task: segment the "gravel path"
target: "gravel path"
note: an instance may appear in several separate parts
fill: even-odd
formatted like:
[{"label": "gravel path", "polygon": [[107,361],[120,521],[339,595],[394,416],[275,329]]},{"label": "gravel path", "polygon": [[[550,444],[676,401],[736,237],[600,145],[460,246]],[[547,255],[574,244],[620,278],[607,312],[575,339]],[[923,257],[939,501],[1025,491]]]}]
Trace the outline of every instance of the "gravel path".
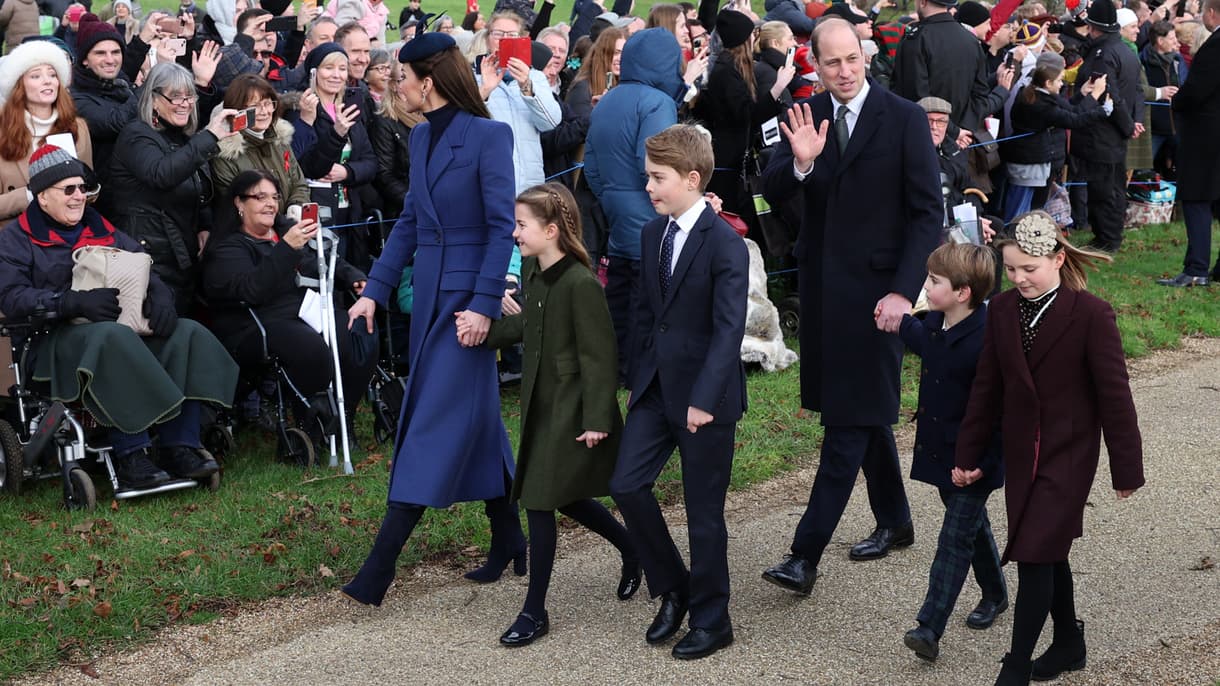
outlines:
[{"label": "gravel path", "polygon": [[[403,573],[381,610],[362,609],[333,593],[317,598],[274,600],[206,625],[173,627],[144,648],[99,658],[92,666],[98,679],[67,666],[21,684],[409,684],[651,684],[666,683],[935,684],[940,685],[992,683],[1011,630],[1011,611],[985,632],[970,631],[962,622],[979,593],[968,584],[942,643],[941,659],[933,666],[916,659],[900,643],[921,603],[943,507],[931,488],[909,484],[917,532],[917,545],[877,562],[853,563],[846,558],[849,545],[869,532],[872,524],[863,488],[857,488],[823,565],[813,596],[801,600],[761,581],[758,574],[782,555],[805,502],[814,471],[807,469],[730,496],[729,515],[735,645],[708,659],[685,664],[644,643],[642,634],[656,609],[642,594],[625,603],[613,598],[619,564],[610,547],[579,531],[562,535],[549,603],[553,632],[532,646],[516,650],[500,649],[496,639],[516,615],[525,592],[525,578],[512,577],[484,587],[453,579],[452,571],[425,567]],[[1086,518],[1086,535],[1073,550],[1078,609],[1087,625],[1089,668],[1059,682],[1069,684],[1214,684],[1220,675],[1220,573],[1205,560],[1220,561],[1220,470],[1217,466],[1216,408],[1220,392],[1220,340],[1187,340],[1183,350],[1150,356],[1133,364],[1133,385],[1144,438],[1148,486],[1127,502],[1115,501],[1104,456]],[[991,498],[997,538],[1005,536],[1001,495]],[[902,453],[908,456],[911,432],[907,429]],[[1008,567],[1010,588],[1015,589],[1015,568]],[[669,522],[679,528],[681,512],[674,512]]]}]

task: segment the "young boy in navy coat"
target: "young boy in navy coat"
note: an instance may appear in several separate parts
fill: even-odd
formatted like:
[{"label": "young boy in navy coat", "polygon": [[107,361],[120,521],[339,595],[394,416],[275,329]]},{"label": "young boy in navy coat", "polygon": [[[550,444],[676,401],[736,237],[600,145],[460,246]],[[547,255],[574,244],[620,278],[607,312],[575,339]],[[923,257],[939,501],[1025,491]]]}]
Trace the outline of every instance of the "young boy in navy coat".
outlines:
[{"label": "young boy in navy coat", "polygon": [[954,487],[951,479],[958,428],[964,415],[984,337],[986,309],[984,302],[994,283],[994,259],[990,248],[975,245],[946,243],[935,250],[927,260],[928,275],[924,286],[931,311],[922,322],[910,315],[904,316],[899,333],[905,345],[922,358],[917,419],[918,423],[911,478],[937,486],[946,511],[929,577],[929,589],[917,619],[920,626],[907,632],[903,642],[921,658],[932,662],[939,654],[939,642],[971,566],[982,591],[981,601],[965,622],[971,628],[986,629],[1009,604],[999,556],[986,511],[986,501],[991,491],[1003,485],[999,425],[985,454],[984,478],[965,488]]},{"label": "young boy in navy coat", "polygon": [[[748,254],[743,240],[710,208],[703,194],[714,167],[710,135],[698,127],[676,124],[646,140],[647,193],[660,218],[645,224],[641,236],[640,304],[635,316],[635,347],[628,375],[630,399],[618,460],[609,486],[641,558],[651,597],[662,597],[661,607],[645,636],[650,644],[662,643],[678,632],[689,609],[691,630],[673,647],[673,657],[697,660],[733,643],[733,633],[728,611],[729,584],[724,503],[732,465],[736,424],[748,404],[739,347],[744,334],[748,284]],[[691,557],[689,572],[671,537],[652,490],[656,478],[676,447],[680,450]]]}]

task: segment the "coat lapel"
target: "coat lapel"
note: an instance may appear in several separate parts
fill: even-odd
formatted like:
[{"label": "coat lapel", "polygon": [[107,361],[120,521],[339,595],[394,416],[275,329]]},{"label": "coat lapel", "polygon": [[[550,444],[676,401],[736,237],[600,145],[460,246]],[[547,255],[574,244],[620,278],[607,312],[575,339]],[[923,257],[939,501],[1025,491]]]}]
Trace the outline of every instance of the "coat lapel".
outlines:
[{"label": "coat lapel", "polygon": [[1010,363],[1018,374],[1022,383],[1036,396],[1036,390],[1028,362],[1021,345],[1020,319],[1017,303],[1021,296],[1014,290],[1008,292],[1012,297],[999,296],[988,306],[995,308],[995,315],[992,319],[997,329],[993,333],[998,356],[1002,366]]},{"label": "coat lapel", "polygon": [[445,170],[454,159],[454,148],[462,147],[466,138],[466,133],[473,116],[463,111],[459,111],[454,117],[438,142],[427,163],[428,181],[428,187],[431,192]]},{"label": "coat lapel", "polygon": [[[432,224],[439,224],[439,218],[433,202],[427,168],[427,141],[430,135],[431,124],[425,121],[417,126],[418,131],[415,135],[423,140],[424,144],[418,144],[409,147],[408,154],[410,161],[409,175],[411,180],[407,194],[414,200],[417,217],[417,224],[427,225]],[[418,222],[418,216],[430,218],[432,222]]]},{"label": "coat lapel", "polygon": [[1046,320],[1041,324],[1028,357],[1028,366],[1031,371],[1036,368],[1041,361],[1070,326],[1072,322],[1077,296],[1076,291],[1060,286],[1055,302],[1047,313]]},{"label": "coat lapel", "polygon": [[[711,227],[716,216],[714,210],[708,205],[701,215],[687,237],[683,246],[671,277],[668,291],[662,304],[662,309],[668,306],[672,300],[677,289],[695,257],[704,243],[706,231]],[[659,274],[658,276],[658,292],[659,290]]]},{"label": "coat lapel", "polygon": [[883,119],[884,106],[882,89],[876,83],[870,83],[870,89],[850,137],[847,148],[836,169],[842,170],[853,161],[873,138]]},{"label": "coat lapel", "polygon": [[650,230],[647,224],[641,234],[641,251],[640,276],[645,286],[645,294],[651,305],[651,309],[659,314],[661,310],[662,298],[660,293],[659,272],[659,245],[660,238],[657,231]]}]

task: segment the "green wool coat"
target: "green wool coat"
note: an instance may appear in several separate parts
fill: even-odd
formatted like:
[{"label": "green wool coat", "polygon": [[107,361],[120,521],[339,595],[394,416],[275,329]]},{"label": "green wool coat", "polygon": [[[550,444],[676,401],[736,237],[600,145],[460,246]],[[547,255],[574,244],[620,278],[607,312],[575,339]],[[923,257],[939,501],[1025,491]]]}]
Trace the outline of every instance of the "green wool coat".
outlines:
[{"label": "green wool coat", "polygon": [[[617,354],[615,336],[602,288],[591,271],[570,256],[541,271],[535,258],[526,258],[521,275],[525,297],[523,312],[493,322],[486,345],[501,347],[524,341],[524,359],[521,392],[521,437],[512,494],[526,509],[553,510],[578,500],[608,494],[608,481],[614,469],[623,424],[617,399]],[[592,449],[574,439],[586,430],[606,432],[608,436]]]}]

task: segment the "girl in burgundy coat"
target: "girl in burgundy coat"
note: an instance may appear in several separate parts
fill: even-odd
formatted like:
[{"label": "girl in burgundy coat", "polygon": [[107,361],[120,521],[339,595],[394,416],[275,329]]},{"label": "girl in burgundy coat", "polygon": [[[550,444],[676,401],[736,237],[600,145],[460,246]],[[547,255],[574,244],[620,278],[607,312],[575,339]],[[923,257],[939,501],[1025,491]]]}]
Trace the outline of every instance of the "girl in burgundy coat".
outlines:
[{"label": "girl in burgundy coat", "polygon": [[[991,300],[982,351],[957,445],[953,483],[963,487],[983,477],[978,465],[998,421],[1002,429],[1009,539],[1002,559],[1017,561],[1019,586],[1014,612],[1012,644],[995,685],[1028,684],[1030,676],[1042,681],[1085,666],[1083,623],[1076,619],[1072,577],[1068,558],[1073,540],[1082,535],[1084,507],[1096,472],[1103,431],[1109,453],[1113,487],[1122,500],[1144,484],[1141,441],[1120,336],[1111,305],[1086,292],[1085,267],[1107,256],[1081,251],[1062,240],[1051,216],[1036,210],[1016,219],[1013,239],[998,240],[1007,277],[1016,287]],[[1046,652],[1031,664],[1031,656],[1048,614],[1053,618],[1053,642]]]}]

